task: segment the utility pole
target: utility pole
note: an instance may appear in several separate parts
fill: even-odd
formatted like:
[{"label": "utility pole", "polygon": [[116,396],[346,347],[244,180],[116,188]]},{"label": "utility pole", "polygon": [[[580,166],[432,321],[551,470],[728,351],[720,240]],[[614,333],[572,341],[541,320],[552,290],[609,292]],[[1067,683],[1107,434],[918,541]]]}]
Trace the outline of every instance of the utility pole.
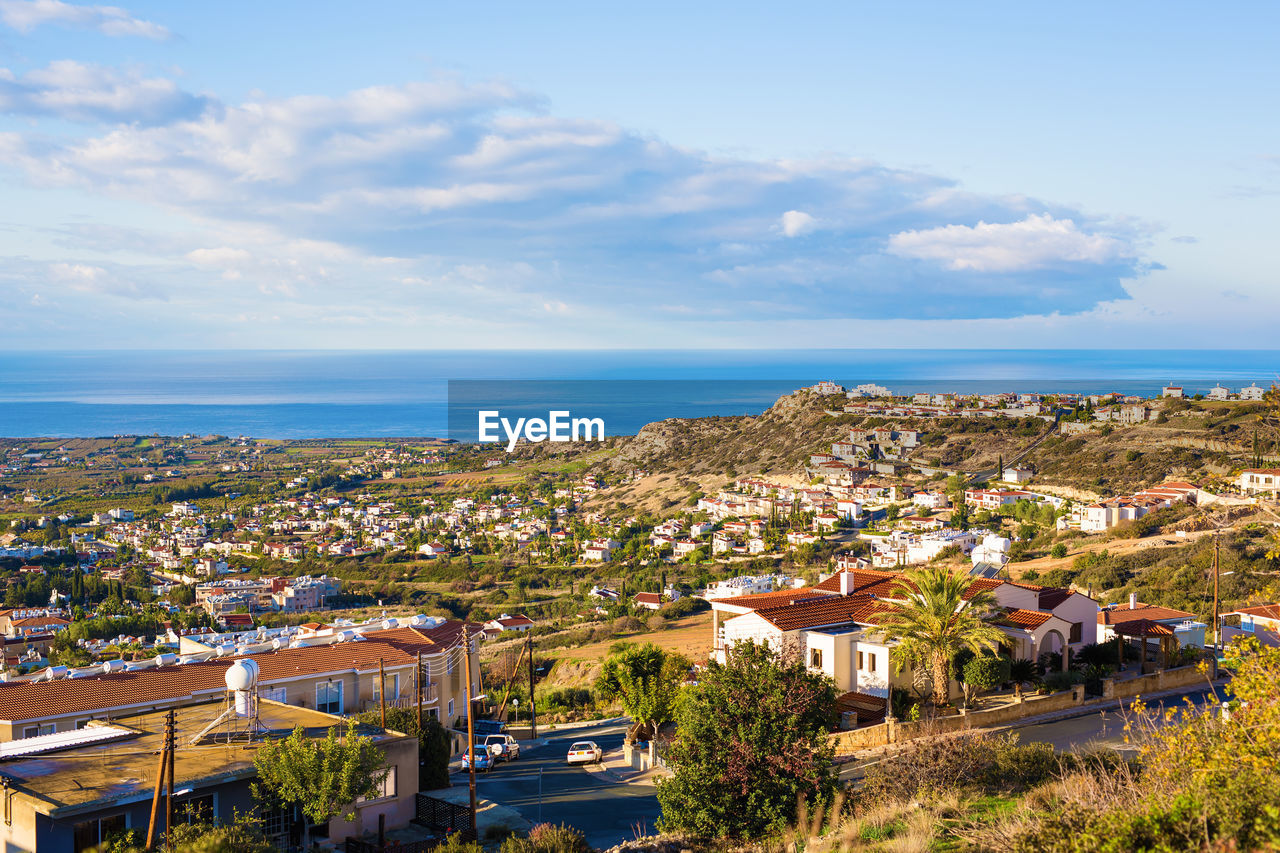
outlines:
[{"label": "utility pole", "polygon": [[422,709],[424,694],[423,688],[422,659],[422,652],[417,653],[417,666],[415,672],[415,684],[417,708],[417,723],[419,738],[421,738],[422,730]]},{"label": "utility pole", "polygon": [[146,844],[147,851],[153,849],[156,833],[156,826],[161,795],[165,782],[168,758],[168,739],[166,726],[166,734],[159,756],[157,775],[150,812]]},{"label": "utility pole", "polygon": [[537,737],[536,710],[536,704],[534,700],[535,676],[534,649],[533,637],[531,632],[528,637],[529,665],[530,714],[531,716],[530,723],[531,729],[530,736],[532,740]]},{"label": "utility pole", "polygon": [[1219,562],[1219,544],[1218,533],[1215,528],[1213,543],[1213,571],[1214,575],[1213,598],[1213,645],[1215,672],[1219,651],[1219,626],[1220,618],[1219,609],[1220,605],[1219,592],[1220,567]]},{"label": "utility pole", "polygon": [[165,845],[168,850],[172,850],[173,804],[173,799],[175,787],[174,774],[176,743],[176,712],[172,708],[167,712],[166,723],[167,780],[166,813],[166,825]]},{"label": "utility pole", "polygon": [[465,658],[465,673],[466,681],[465,692],[467,704],[467,720],[468,744],[467,753],[469,772],[470,826],[472,837],[476,837],[476,786],[475,771],[476,749],[474,729],[470,640],[465,622],[462,631],[463,650]]},{"label": "utility pole", "polygon": [[381,727],[385,733],[387,727],[386,720],[386,700],[385,693],[386,689],[384,660],[380,656],[379,661],[379,695],[381,719]]}]

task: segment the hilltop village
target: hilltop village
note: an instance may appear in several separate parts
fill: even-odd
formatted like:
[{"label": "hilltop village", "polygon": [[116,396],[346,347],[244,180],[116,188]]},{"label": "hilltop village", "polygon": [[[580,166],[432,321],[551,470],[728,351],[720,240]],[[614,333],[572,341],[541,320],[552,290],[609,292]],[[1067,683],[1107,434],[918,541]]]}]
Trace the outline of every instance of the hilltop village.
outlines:
[{"label": "hilltop village", "polygon": [[[82,749],[86,766],[118,739],[155,731],[167,709],[177,709],[192,743],[219,731],[218,702],[232,702],[232,669],[252,661],[253,702],[283,730],[355,717],[380,744],[398,782],[326,826],[333,842],[414,823],[423,797],[475,763],[475,724],[503,738],[626,715],[631,729],[613,756],[618,775],[680,771],[664,745],[680,740],[673,712],[644,720],[610,678],[638,648],[678,661],[679,686],[731,663],[737,646],[766,648],[827,686],[835,703],[820,733],[835,759],[851,761],[903,738],[899,723],[936,714],[975,726],[1198,684],[1236,636],[1280,648],[1276,532],[1280,475],[1279,409],[1274,389],[1165,387],[1158,396],[922,393],[901,397],[874,383],[850,389],[826,382],[789,394],[760,416],[665,422],[591,446],[503,448],[426,439],[277,441],[243,436],[143,436],[0,440],[0,576],[4,581],[0,751],[34,828],[39,813],[76,845],[101,842],[117,828],[113,800],[68,799],[56,777],[24,776],[23,756]],[[957,579],[957,601],[974,602],[996,661],[992,675],[959,658],[943,665],[907,654],[917,639],[896,622],[930,574]],[[230,759],[215,785],[188,766],[192,799],[221,819],[248,802],[253,763]],[[424,718],[442,731],[435,776],[412,767],[425,741]],[[417,715],[412,737],[387,725],[387,708]],[[265,834],[283,845],[297,826],[287,814]],[[55,816],[71,805],[92,821]]]}]

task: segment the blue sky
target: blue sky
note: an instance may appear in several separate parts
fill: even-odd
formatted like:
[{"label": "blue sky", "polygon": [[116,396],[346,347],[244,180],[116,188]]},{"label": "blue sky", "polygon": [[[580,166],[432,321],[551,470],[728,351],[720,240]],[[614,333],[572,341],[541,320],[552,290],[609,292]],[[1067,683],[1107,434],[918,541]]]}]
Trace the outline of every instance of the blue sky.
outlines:
[{"label": "blue sky", "polygon": [[584,3],[140,3],[105,7],[48,0],[0,0],[0,311],[8,320],[3,348],[889,346],[1274,347],[1280,295],[1272,252],[1280,196],[1275,5],[1258,3],[1214,9],[1198,4],[832,4],[652,3],[624,9]]}]

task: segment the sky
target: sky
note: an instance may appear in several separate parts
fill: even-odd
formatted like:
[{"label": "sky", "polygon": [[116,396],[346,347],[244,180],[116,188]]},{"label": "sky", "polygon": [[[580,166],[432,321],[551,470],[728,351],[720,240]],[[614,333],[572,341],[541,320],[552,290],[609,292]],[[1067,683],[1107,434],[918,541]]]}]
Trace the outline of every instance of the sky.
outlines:
[{"label": "sky", "polygon": [[1276,348],[1280,279],[1272,250],[1280,217],[1280,6],[1268,3],[984,3],[534,3],[138,2],[120,6],[42,0],[0,0],[0,349],[887,347]]}]

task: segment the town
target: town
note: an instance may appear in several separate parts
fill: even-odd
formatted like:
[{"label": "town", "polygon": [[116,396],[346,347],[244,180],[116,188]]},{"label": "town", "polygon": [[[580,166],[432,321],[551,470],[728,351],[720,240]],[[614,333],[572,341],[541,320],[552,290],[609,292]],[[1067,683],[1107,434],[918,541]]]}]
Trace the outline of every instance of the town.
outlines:
[{"label": "town", "polygon": [[[430,439],[289,441],[197,435],[0,440],[0,574],[5,580],[0,747],[6,791],[4,838],[13,849],[88,849],[121,836],[138,843],[177,824],[235,827],[237,812],[259,815],[247,834],[283,850],[315,841],[349,850],[432,849],[439,844],[536,842],[533,823],[570,826],[585,846],[614,847],[636,826],[708,837],[760,837],[794,820],[797,796],[829,804],[839,788],[891,796],[895,775],[939,738],[960,737],[992,750],[990,731],[1017,727],[1027,752],[1096,742],[1127,754],[1097,715],[1118,714],[1137,697],[1200,702],[1280,650],[1276,571],[1280,444],[1276,389],[1166,386],[1156,395],[1045,393],[893,393],[882,385],[822,383],[793,392],[763,414],[712,424],[657,424],[653,428],[722,430],[654,452],[655,431],[578,446],[521,445],[515,453]],[[745,748],[725,706],[692,711],[716,695],[771,708],[781,684],[812,692],[811,705],[785,713],[794,741],[776,756],[789,785],[770,808],[746,817],[699,802],[695,780],[718,763],[694,740]],[[346,788],[326,812],[264,793],[274,737],[297,730],[317,744],[335,727],[376,756],[363,789]],[[601,808],[555,802],[584,773],[596,778]],[[992,845],[994,827],[949,840]],[[1173,736],[1152,716],[1150,743]],[[154,754],[170,762],[167,780],[153,772]],[[114,773],[135,780],[123,789],[106,783]],[[1052,779],[1047,768],[1021,790]]]}]

